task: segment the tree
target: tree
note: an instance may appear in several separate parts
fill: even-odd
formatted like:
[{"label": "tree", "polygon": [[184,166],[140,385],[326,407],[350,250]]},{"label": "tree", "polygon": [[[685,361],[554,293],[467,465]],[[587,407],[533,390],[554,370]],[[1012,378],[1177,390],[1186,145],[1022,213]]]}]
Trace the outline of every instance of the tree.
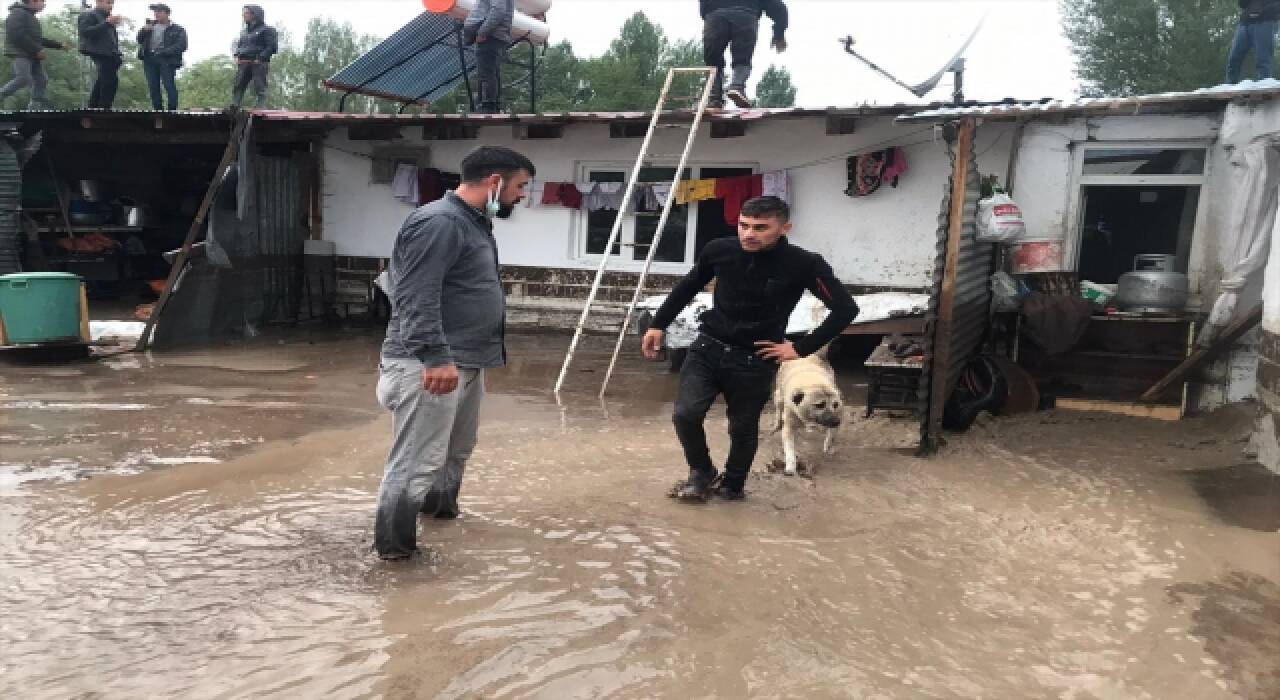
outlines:
[{"label": "tree", "polygon": [[756,89],[756,104],[760,107],[777,108],[794,107],[796,102],[797,89],[793,84],[789,71],[785,68],[779,68],[771,64],[761,77]]},{"label": "tree", "polygon": [[236,72],[236,65],[230,55],[210,57],[187,66],[179,74],[179,86],[181,105],[184,109],[225,109],[230,103],[231,93]]},{"label": "tree", "polygon": [[1238,5],[1230,0],[1061,0],[1063,27],[1077,61],[1077,73],[1084,86],[1082,92],[1089,96],[1146,94],[1199,88],[1220,83],[1225,69],[1225,60],[1236,25]]}]

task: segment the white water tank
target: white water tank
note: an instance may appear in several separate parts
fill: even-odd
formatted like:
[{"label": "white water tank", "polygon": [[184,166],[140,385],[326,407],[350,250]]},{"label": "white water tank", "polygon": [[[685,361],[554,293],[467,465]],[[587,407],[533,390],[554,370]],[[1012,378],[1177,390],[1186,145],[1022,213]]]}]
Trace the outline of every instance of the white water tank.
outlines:
[{"label": "white water tank", "polygon": [[[544,14],[552,6],[552,0],[516,0],[516,6],[511,33],[513,40],[526,39],[536,45],[545,44],[550,37],[550,30],[547,23],[532,16]],[[465,19],[475,5],[475,0],[423,0],[424,7],[431,13],[447,15],[460,20]]]}]

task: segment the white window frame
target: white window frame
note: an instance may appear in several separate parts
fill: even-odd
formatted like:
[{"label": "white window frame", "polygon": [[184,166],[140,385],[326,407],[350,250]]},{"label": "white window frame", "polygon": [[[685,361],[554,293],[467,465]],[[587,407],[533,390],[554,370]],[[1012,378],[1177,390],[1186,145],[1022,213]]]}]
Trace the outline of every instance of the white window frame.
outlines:
[{"label": "white window frame", "polygon": [[[697,241],[698,202],[691,202],[688,207],[686,232],[685,262],[677,263],[654,261],[651,271],[662,274],[683,274],[692,268]],[[610,257],[609,271],[639,271],[643,270],[644,260],[631,260],[630,251],[634,250],[636,215],[629,210],[620,233],[621,253]],[[575,211],[571,223],[573,246],[571,252],[572,258],[586,264],[598,266],[603,255],[587,252],[588,217],[586,209]],[[607,161],[593,162],[578,162],[575,168],[577,182],[587,182],[592,171],[619,171],[629,178],[635,162]],[[754,175],[761,172],[759,162],[731,162],[710,161],[687,163],[686,168],[691,170],[691,178],[699,178],[702,169],[727,168],[749,169]],[[679,164],[674,160],[656,160],[650,163],[646,163],[646,167],[675,169]]]},{"label": "white window frame", "polygon": [[[1166,139],[1149,141],[1121,140],[1072,141],[1073,161],[1071,211],[1069,217],[1071,224],[1066,242],[1065,256],[1072,269],[1078,270],[1082,244],[1086,186],[1123,186],[1130,187],[1171,186],[1198,186],[1195,217],[1192,232],[1187,272],[1192,296],[1188,303],[1188,308],[1196,308],[1200,303],[1200,285],[1205,257],[1205,247],[1202,243],[1209,208],[1205,197],[1212,175],[1214,141],[1205,139],[1172,140]],[[1205,152],[1205,164],[1203,173],[1196,175],[1084,175],[1085,151],[1111,149],[1170,149],[1185,150],[1200,149]]]}]

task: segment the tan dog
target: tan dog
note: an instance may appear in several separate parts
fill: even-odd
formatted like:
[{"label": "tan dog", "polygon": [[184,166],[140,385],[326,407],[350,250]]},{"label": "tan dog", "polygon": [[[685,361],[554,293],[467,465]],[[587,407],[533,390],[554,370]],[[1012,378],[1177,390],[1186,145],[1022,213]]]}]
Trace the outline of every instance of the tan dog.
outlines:
[{"label": "tan dog", "polygon": [[798,461],[795,444],[795,429],[820,426],[826,429],[823,452],[828,454],[832,453],[836,431],[843,419],[842,399],[836,384],[834,371],[826,360],[826,348],[808,357],[783,363],[776,377],[774,397],[776,414],[774,432],[781,429],[786,473],[791,476],[798,473]]}]

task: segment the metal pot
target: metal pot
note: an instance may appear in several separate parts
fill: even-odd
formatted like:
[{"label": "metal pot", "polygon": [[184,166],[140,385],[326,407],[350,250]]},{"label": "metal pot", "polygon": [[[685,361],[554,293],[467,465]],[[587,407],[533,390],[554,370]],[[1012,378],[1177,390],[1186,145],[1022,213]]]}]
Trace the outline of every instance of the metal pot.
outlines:
[{"label": "metal pot", "polygon": [[141,228],[148,226],[148,215],[146,210],[137,204],[134,200],[126,198],[120,198],[120,202],[122,210],[120,219],[123,225],[131,227],[137,227]]},{"label": "metal pot", "polygon": [[1123,310],[1141,312],[1164,312],[1179,311],[1183,309],[1189,296],[1189,281],[1185,274],[1162,270],[1142,269],[1151,266],[1151,256],[1138,256],[1135,260],[1135,270],[1124,274],[1119,278],[1116,301]]}]

